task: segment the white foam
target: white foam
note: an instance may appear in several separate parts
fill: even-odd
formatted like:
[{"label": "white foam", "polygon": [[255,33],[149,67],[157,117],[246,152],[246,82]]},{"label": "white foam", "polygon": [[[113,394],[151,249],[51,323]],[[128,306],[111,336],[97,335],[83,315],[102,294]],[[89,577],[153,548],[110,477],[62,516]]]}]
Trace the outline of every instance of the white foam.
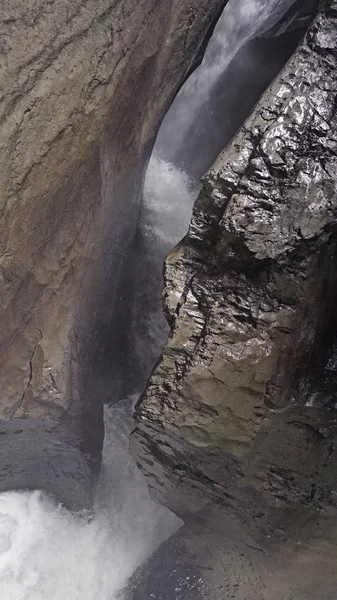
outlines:
[{"label": "white foam", "polygon": [[130,403],[122,403],[117,407],[106,410],[106,438],[104,450],[104,466],[95,502],[95,517],[90,521],[74,515],[60,506],[56,507],[42,492],[8,492],[0,495],[0,598],[4,600],[113,600],[134,571],[160,543],[176,530],[181,523],[175,516],[151,501],[144,478],[136,467],[128,452],[128,437],[132,426]]},{"label": "white foam", "polygon": [[175,245],[186,234],[190,220],[194,201],[197,195],[200,186],[183,171],[173,164],[162,159],[153,153],[147,170],[144,188],[143,213],[141,226],[143,230],[147,230],[148,234],[157,236],[160,240],[167,243],[166,251]]}]

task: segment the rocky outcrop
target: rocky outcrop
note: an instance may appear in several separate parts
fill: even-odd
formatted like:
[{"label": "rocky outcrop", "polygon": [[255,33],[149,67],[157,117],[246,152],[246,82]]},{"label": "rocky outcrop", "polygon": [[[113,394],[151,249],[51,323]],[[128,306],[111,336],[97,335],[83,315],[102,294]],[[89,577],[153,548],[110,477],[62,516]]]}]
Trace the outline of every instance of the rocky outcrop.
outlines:
[{"label": "rocky outcrop", "polygon": [[132,438],[132,450],[148,479],[152,496],[185,518],[210,504],[223,506],[228,514],[234,514],[251,529],[280,540],[294,529],[294,519],[301,512],[305,521],[312,516],[318,528],[317,511],[335,514],[337,493],[335,474],[337,469],[335,388],[336,376],[335,344],[337,331],[335,300],[337,288],[336,268],[337,182],[336,174],[337,26],[335,3],[323,3],[320,13],[288,65],[267,92],[228,149],[222,153],[204,179],[203,188],[196,203],[188,236],[166,257],[164,302],[172,332],[160,361],[137,408],[137,423]]},{"label": "rocky outcrop", "polygon": [[[20,2],[16,0],[3,7],[0,20],[2,59],[1,119],[0,210],[0,394],[1,443],[5,449],[0,469],[0,490],[30,485],[55,491],[56,482],[69,477],[69,481],[77,477],[84,489],[89,487],[92,458],[99,460],[103,434],[102,415],[102,395],[96,391],[95,373],[91,364],[100,347],[99,333],[106,328],[104,309],[112,304],[121,255],[129,241],[124,228],[132,235],[144,166],[160,120],[177,87],[186,74],[207,30],[224,1],[220,0],[176,2],[170,0],[134,1],[93,0]],[[89,505],[87,492],[68,492],[57,494],[69,505]],[[44,457],[48,438],[59,463],[49,467]],[[28,471],[20,458],[24,447],[26,461],[32,461]],[[35,470],[32,480],[27,474]]]}]

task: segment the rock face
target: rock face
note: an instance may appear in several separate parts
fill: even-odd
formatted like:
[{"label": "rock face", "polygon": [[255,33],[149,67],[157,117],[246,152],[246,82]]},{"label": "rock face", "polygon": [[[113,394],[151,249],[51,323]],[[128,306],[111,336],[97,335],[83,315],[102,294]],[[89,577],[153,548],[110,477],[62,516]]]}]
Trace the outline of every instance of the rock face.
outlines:
[{"label": "rock face", "polygon": [[267,548],[241,531],[221,510],[210,515],[204,512],[161,545],[151,558],[132,577],[126,590],[122,596],[123,600],[205,600],[332,600],[335,594],[336,584],[335,566],[336,562],[336,542],[327,536],[325,540],[309,545],[295,544],[290,551],[284,552],[284,545],[277,544],[277,548]]},{"label": "rock face", "polygon": [[[129,241],[125,234],[126,225],[130,234],[137,215],[138,190],[141,185],[143,169],[159,123],[177,87],[185,76],[214,17],[224,4],[223,0],[196,0],[178,3],[173,0],[119,0],[31,1],[23,3],[15,0],[2,8],[0,20],[1,55],[0,143],[1,147],[0,168],[0,393],[1,443],[6,450],[0,469],[0,490],[27,485],[27,473],[36,470],[31,485],[55,491],[55,479],[78,477],[84,493],[57,493],[69,505],[90,505],[87,492],[91,469],[100,454],[103,432],[101,404],[103,399],[96,391],[91,359],[98,353],[101,332],[105,330],[104,311],[112,302],[120,257]],[[49,469],[43,457],[48,438],[61,465]],[[30,467],[19,464],[18,436]],[[34,449],[30,450],[30,437],[34,435]]]},{"label": "rock face", "polygon": [[133,452],[147,477],[153,497],[185,518],[210,504],[219,504],[254,531],[279,539],[294,531],[294,522],[300,511],[305,521],[319,512],[335,515],[337,496],[336,475],[336,341],[337,327],[335,305],[337,286],[336,220],[337,216],[336,109],[337,25],[335,4],[325,3],[304,40],[280,76],[269,89],[246,123],[205,177],[202,192],[197,200],[188,236],[168,255],[165,266],[165,307],[172,333],[137,410],[137,423],[132,439]]}]

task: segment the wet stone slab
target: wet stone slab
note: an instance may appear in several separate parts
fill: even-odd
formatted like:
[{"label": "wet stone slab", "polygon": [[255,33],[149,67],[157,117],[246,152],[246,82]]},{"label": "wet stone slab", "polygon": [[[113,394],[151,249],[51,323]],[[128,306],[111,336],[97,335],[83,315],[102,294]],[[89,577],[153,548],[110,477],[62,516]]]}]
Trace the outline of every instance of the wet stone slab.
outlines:
[{"label": "wet stone slab", "polygon": [[55,428],[35,419],[26,418],[7,421],[0,421],[0,454],[1,458],[0,471],[0,492],[11,490],[31,490],[38,489],[48,492],[52,490],[56,499],[70,509],[75,511],[92,508],[92,470],[89,458],[81,452],[80,448],[70,444]]}]

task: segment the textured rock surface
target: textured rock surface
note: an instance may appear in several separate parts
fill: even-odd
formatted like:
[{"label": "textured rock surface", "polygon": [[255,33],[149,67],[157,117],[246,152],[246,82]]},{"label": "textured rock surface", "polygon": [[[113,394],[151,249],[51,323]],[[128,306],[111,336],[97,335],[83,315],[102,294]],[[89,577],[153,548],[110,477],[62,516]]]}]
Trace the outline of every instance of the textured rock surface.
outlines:
[{"label": "textured rock surface", "polygon": [[123,600],[234,600],[331,600],[335,597],[336,581],[335,569],[336,561],[336,547],[335,540],[326,535],[324,540],[316,541],[309,544],[289,544],[286,552],[282,545],[261,545],[252,539],[220,511],[205,511],[161,545],[157,552],[132,577],[127,590],[122,596]]},{"label": "textured rock surface", "polygon": [[[20,2],[15,0],[2,6],[0,21],[1,59],[0,139],[0,416],[8,450],[12,445],[12,429],[5,423],[19,417],[24,437],[26,424],[28,437],[39,421],[48,423],[50,438],[57,444],[60,436],[71,454],[74,445],[80,450],[99,456],[102,440],[101,397],[95,392],[94,375],[88,366],[99,345],[98,329],[103,327],[96,317],[106,301],[113,302],[111,287],[118,276],[119,259],[128,242],[123,226],[128,225],[130,233],[137,213],[137,191],[140,185],[144,164],[159,122],[179,83],[183,79],[214,16],[224,2],[220,0],[177,2],[173,0],[99,0],[61,0]],[[0,489],[15,487],[17,479],[7,476],[16,460],[15,445],[0,469]],[[86,481],[88,468],[84,461],[79,477]]]},{"label": "textured rock surface", "polygon": [[133,451],[146,475],[154,497],[183,516],[197,511],[209,503],[220,503],[256,530],[281,539],[291,530],[300,512],[305,520],[323,510],[335,514],[337,491],[336,484],[337,454],[335,449],[337,405],[335,399],[336,366],[334,346],[337,332],[335,301],[337,288],[335,235],[337,211],[336,171],[337,27],[336,14],[326,2],[303,42],[280,76],[267,92],[229,148],[221,154],[204,180],[204,186],[196,204],[188,236],[167,257],[165,269],[165,305],[172,333],[137,410],[137,424],[132,440]]}]

